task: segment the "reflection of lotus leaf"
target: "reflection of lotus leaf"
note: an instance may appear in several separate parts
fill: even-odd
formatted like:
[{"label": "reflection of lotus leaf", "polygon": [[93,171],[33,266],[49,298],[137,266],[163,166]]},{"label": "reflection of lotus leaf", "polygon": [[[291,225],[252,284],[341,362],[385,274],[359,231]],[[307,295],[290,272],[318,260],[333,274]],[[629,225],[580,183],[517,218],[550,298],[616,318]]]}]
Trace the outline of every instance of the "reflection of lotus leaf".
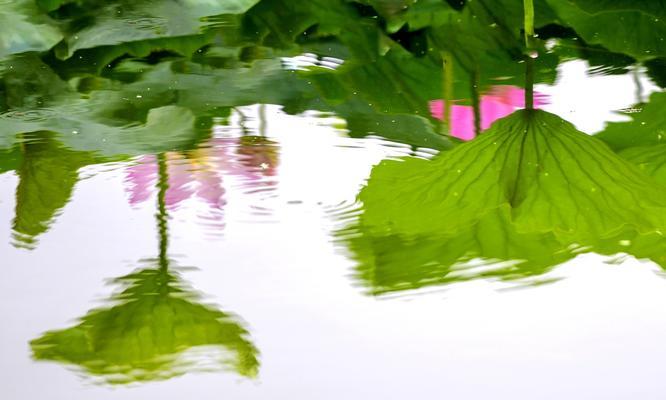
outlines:
[{"label": "reflection of lotus leaf", "polygon": [[[509,207],[512,222],[518,232],[549,232],[579,239],[611,237],[629,226],[644,232],[666,228],[666,192],[636,167],[616,155],[598,140],[578,131],[570,124],[556,116],[539,110],[521,110],[497,122],[481,137],[445,153],[431,161],[410,159],[402,162],[386,161],[373,170],[370,184],[360,193],[360,198],[366,205],[364,223],[375,230],[418,234],[426,232],[451,234],[472,225],[487,213],[502,207]],[[372,207],[373,202],[382,206]]]},{"label": "reflection of lotus leaf", "polygon": [[[76,326],[63,330],[46,332],[42,337],[31,342],[35,358],[39,360],[49,360],[72,364],[81,367],[86,373],[101,377],[105,382],[117,384],[164,379],[194,371],[230,368],[243,376],[252,377],[256,375],[258,368],[257,350],[249,340],[247,331],[237,320],[235,316],[196,302],[196,297],[178,282],[178,276],[163,269],[147,268],[117,279],[121,283],[129,285],[126,289],[114,296],[114,306],[92,310]],[[206,353],[205,360],[199,357],[202,353]],[[198,348],[197,357],[191,357]]]},{"label": "reflection of lotus leaf", "polygon": [[39,132],[23,136],[26,141],[21,147],[22,160],[18,164],[17,171],[20,181],[16,191],[16,216],[13,222],[14,235],[18,245],[30,247],[34,245],[35,237],[47,231],[54,217],[69,200],[73,189],[78,179],[78,169],[93,162],[93,157],[91,153],[74,151],[64,148],[59,142],[54,139],[54,134],[47,132]]},{"label": "reflection of lotus leaf", "polygon": [[347,243],[358,264],[357,270],[360,279],[370,285],[372,293],[377,294],[398,290],[414,289],[432,285],[458,282],[481,278],[496,278],[507,280],[535,277],[548,271],[554,266],[574,257],[575,248],[562,243],[552,234],[519,234],[510,222],[506,210],[490,214],[471,227],[452,235],[425,235],[414,236],[392,235],[377,235],[363,231],[363,221],[349,229],[346,233],[355,233],[348,236]]},{"label": "reflection of lotus leaf", "polygon": [[666,265],[662,249],[666,247],[665,233],[666,197],[664,189],[635,167],[614,154],[601,142],[575,130],[571,125],[553,115],[540,111],[519,111],[497,123],[479,138],[429,160],[412,158],[385,161],[374,169],[368,183],[359,196],[364,209],[358,220],[345,230],[345,239],[359,263],[359,275],[377,293],[485,277],[512,279],[538,276],[582,252],[593,251],[603,254],[626,253]]}]

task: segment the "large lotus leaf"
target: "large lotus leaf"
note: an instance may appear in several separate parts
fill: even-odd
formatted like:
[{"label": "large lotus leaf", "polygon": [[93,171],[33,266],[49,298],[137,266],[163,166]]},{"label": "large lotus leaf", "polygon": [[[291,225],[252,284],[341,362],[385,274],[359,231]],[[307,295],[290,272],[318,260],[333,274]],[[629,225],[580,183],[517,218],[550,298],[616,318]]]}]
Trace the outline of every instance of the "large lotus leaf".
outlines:
[{"label": "large lotus leaf", "polygon": [[634,110],[627,114],[633,120],[629,122],[612,122],[601,132],[594,136],[602,140],[615,150],[620,150],[637,146],[650,146],[665,143],[666,139],[666,101],[666,92],[657,92],[651,95],[648,103],[636,106],[637,112]]},{"label": "large lotus leaf", "polygon": [[599,44],[615,52],[627,54],[639,60],[647,59],[666,55],[666,1],[662,0],[637,1],[629,0],[548,0],[549,4],[555,10],[563,24],[570,26],[588,43]]},{"label": "large lotus leaf", "polygon": [[118,279],[127,288],[113,297],[111,306],[90,310],[77,325],[66,329],[48,332],[31,342],[34,358],[69,364],[80,368],[86,373],[112,384],[125,384],[140,381],[162,380],[190,372],[218,369],[230,369],[243,376],[256,377],[259,365],[257,349],[250,341],[248,332],[235,315],[221,311],[201,302],[193,291],[184,287],[176,274],[160,269],[147,268]]},{"label": "large lotus leaf", "polygon": [[40,132],[24,136],[20,148],[20,159],[16,171],[19,178],[19,183],[16,190],[16,213],[13,223],[14,236],[19,246],[33,247],[37,236],[48,230],[54,218],[70,199],[72,191],[78,179],[78,169],[95,161],[90,153],[73,151],[66,148],[54,138],[54,134],[47,132]]},{"label": "large lotus leaf", "polygon": [[461,145],[431,161],[408,162],[385,161],[372,170],[371,181],[380,183],[368,186],[361,191],[360,198],[364,204],[378,203],[383,206],[367,207],[364,216],[365,225],[372,234],[395,234],[418,235],[426,233],[453,234],[467,228],[501,207],[509,207],[512,222],[519,233],[554,233],[571,241],[585,241],[593,238],[617,235],[628,226],[642,232],[658,231],[666,227],[666,191],[633,165],[613,153],[605,144],[577,130],[569,123],[552,114],[537,110],[522,110],[496,122],[488,131],[475,140]]},{"label": "large lotus leaf", "polygon": [[8,55],[30,51],[41,51],[48,50],[59,42],[63,36],[59,30],[47,16],[40,12],[33,0],[14,0],[0,4],[0,25],[2,28],[0,31],[0,60]]},{"label": "large lotus leaf", "polygon": [[[101,46],[163,38],[179,37],[201,33],[207,26],[214,24],[214,20],[204,18],[224,14],[242,14],[258,2],[258,0],[187,0],[183,1],[167,0],[144,0],[139,2],[117,1],[111,3],[103,2],[97,7],[90,5],[83,14],[70,23],[71,30],[66,39],[67,51],[61,54],[68,59],[77,49],[87,49]],[[92,24],[83,25],[92,18]]]}]

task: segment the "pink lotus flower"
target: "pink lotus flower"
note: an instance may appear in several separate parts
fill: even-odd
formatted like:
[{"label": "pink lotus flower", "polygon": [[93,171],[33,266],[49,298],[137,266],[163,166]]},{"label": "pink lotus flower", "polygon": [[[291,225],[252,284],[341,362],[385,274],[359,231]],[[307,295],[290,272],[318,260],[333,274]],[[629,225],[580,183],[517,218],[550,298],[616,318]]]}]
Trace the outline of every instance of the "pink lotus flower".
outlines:
[{"label": "pink lotus flower", "polygon": [[[225,177],[236,177],[242,188],[251,190],[274,186],[275,181],[265,179],[276,174],[278,148],[276,144],[262,137],[244,137],[240,138],[214,138],[201,145],[198,149],[184,152],[165,152],[167,166],[168,186],[165,196],[166,208],[172,210],[188,199],[197,198],[207,204],[214,220],[221,219],[223,207],[227,203],[224,197],[226,190],[223,184]],[[149,199],[153,193],[157,193],[156,185],[158,177],[157,155],[146,155],[137,159],[138,163],[128,168],[126,181],[130,204],[136,205]]]},{"label": "pink lotus flower", "polygon": [[[494,86],[487,95],[481,95],[480,102],[481,129],[485,130],[496,120],[506,116],[518,109],[524,107],[524,90],[518,87],[505,85],[503,86]],[[474,120],[474,111],[472,106],[451,104],[450,117],[450,129],[451,135],[463,140],[470,140],[475,137]],[[434,100],[430,102],[430,110],[433,117],[439,119],[443,119],[444,109],[444,100]],[[546,96],[535,92],[534,106],[537,107],[547,104],[547,100]]]}]

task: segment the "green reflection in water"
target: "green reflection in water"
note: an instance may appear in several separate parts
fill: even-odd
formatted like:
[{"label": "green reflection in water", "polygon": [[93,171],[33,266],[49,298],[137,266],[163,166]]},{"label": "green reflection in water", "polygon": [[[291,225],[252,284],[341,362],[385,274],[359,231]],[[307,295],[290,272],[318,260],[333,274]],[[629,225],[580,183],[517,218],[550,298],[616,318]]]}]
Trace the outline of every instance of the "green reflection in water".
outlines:
[{"label": "green reflection in water", "polygon": [[221,311],[202,302],[197,292],[186,286],[167,255],[168,246],[167,215],[164,197],[168,188],[165,156],[159,155],[158,207],[159,255],[157,259],[143,261],[147,266],[113,281],[125,288],[110,299],[111,306],[91,310],[74,327],[48,332],[30,343],[36,360],[48,360],[77,366],[85,373],[110,384],[118,384],[165,379],[191,372],[230,369],[243,376],[256,377],[259,368],[258,351],[250,340],[248,331],[234,314]]},{"label": "green reflection in water", "polygon": [[19,178],[19,183],[16,190],[16,206],[13,226],[15,245],[30,248],[34,247],[37,236],[48,230],[55,216],[68,202],[78,178],[78,169],[94,162],[94,156],[89,152],[78,152],[67,149],[55,138],[55,134],[51,132],[35,132],[21,135],[24,141],[18,146],[16,168],[16,172]]},{"label": "green reflection in water", "polygon": [[340,234],[359,263],[358,274],[374,294],[487,277],[504,279],[535,278],[583,252],[610,254],[626,253],[639,258],[650,259],[666,268],[666,189],[636,167],[615,154],[599,140],[580,132],[558,117],[539,110],[524,110],[498,121],[479,138],[429,160],[413,158],[384,161],[374,168],[370,180],[358,197],[363,204],[361,216]]}]

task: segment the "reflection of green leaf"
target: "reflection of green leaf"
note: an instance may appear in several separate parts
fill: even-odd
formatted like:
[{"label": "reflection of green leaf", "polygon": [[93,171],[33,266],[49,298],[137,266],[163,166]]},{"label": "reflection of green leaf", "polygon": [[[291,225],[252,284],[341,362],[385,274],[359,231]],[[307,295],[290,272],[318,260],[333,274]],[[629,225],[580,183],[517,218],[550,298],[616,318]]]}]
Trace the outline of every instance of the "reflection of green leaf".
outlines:
[{"label": "reflection of green leaf", "polygon": [[[453,67],[456,80],[464,79],[466,89],[473,85],[480,85],[482,89],[492,84],[497,84],[498,76],[503,78],[502,84],[523,86],[524,64],[524,42],[519,29],[523,24],[514,22],[522,19],[522,5],[519,1],[507,0],[511,5],[504,8],[498,1],[475,1],[466,5],[462,12],[448,15],[436,25],[429,28],[429,36],[433,49],[450,52],[456,58]],[[535,82],[553,82],[556,75],[557,55],[540,50],[540,55],[535,61]],[[479,82],[472,82],[469,74],[479,74]],[[467,94],[461,98],[471,98]]]},{"label": "reflection of green leaf", "polygon": [[666,35],[666,4],[663,0],[645,1],[623,0],[547,0],[565,24],[572,27],[587,43],[600,44],[612,51],[627,54],[639,60],[666,55],[666,43],[663,39]]},{"label": "reflection of green leaf", "polygon": [[21,146],[22,160],[17,168],[19,182],[16,192],[16,214],[13,224],[14,234],[20,245],[31,246],[34,242],[36,236],[48,230],[51,222],[60,209],[64,207],[69,200],[74,186],[78,180],[78,169],[93,162],[91,154],[68,150],[55,140],[52,133],[42,132],[25,136],[24,141]]},{"label": "reflection of green leaf", "polygon": [[[450,235],[435,234],[408,236],[398,234],[374,235],[371,230],[366,230],[366,222],[362,214],[360,220],[345,232],[348,236],[347,243],[358,264],[357,270],[360,278],[370,286],[373,293],[378,294],[399,290],[414,289],[430,285],[451,283],[483,278],[496,278],[507,280],[534,277],[546,272],[553,267],[575,256],[570,247],[562,243],[552,234],[518,233],[509,220],[507,209],[489,214],[473,226]],[[376,206],[372,203],[368,203],[364,210]],[[372,180],[369,185],[376,184]]]},{"label": "reflection of green leaf", "polygon": [[9,149],[5,149],[3,150],[0,144],[0,174],[10,171],[18,169],[20,162],[20,154],[17,146]]},{"label": "reflection of green leaf", "polygon": [[371,135],[380,136],[390,140],[411,145],[412,146],[429,148],[441,150],[451,148],[453,144],[447,138],[435,132],[430,122],[426,118],[408,114],[402,114],[388,115],[369,112],[365,113],[357,111],[346,114],[340,114],[347,121],[347,128],[351,137],[363,137]]},{"label": "reflection of green leaf", "polygon": [[373,60],[379,53],[380,36],[374,20],[363,19],[354,8],[343,0],[318,0],[302,1],[280,0],[264,0],[259,3],[244,16],[245,25],[244,29],[249,36],[266,46],[285,49],[296,48],[306,49],[314,45],[323,44],[327,45],[317,47],[323,51],[322,55],[335,56],[334,51],[336,42],[344,44],[352,55],[354,60],[365,62]]},{"label": "reflection of green leaf", "polygon": [[394,291],[482,278],[496,278],[507,280],[536,277],[583,252],[607,254],[625,253],[666,265],[662,250],[666,248],[666,191],[632,165],[616,155],[601,142],[574,129],[570,124],[551,114],[523,109],[499,121],[478,138],[428,160],[413,158],[384,161],[374,168],[367,185],[358,196],[364,207],[357,219],[340,233],[358,263],[358,275],[377,294]]},{"label": "reflection of green leaf", "polygon": [[666,56],[661,58],[657,58],[646,61],[644,64],[647,69],[647,74],[655,84],[662,88],[666,88]]},{"label": "reflection of green leaf", "polygon": [[113,297],[113,305],[89,311],[77,325],[67,329],[49,332],[31,342],[34,357],[39,360],[48,360],[71,364],[81,368],[87,373],[99,377],[108,383],[117,384],[166,379],[186,373],[200,370],[231,369],[244,376],[255,377],[259,366],[256,347],[249,341],[249,334],[234,315],[217,310],[208,305],[200,303],[195,293],[183,286],[177,274],[161,269],[146,268],[115,280],[127,287]]},{"label": "reflection of green leaf", "polygon": [[627,114],[633,120],[628,122],[611,122],[604,131],[600,132],[596,136],[605,141],[612,147],[618,151],[621,156],[637,166],[660,183],[666,183],[666,115],[664,111],[666,107],[666,93],[662,92],[653,93],[648,103],[636,106],[640,111]]},{"label": "reflection of green leaf", "polygon": [[[650,231],[666,227],[666,194],[635,167],[614,154],[601,142],[576,130],[572,125],[551,114],[538,111],[519,111],[497,122],[480,138],[457,147],[432,161],[411,161],[407,163],[385,161],[372,171],[371,181],[376,183],[361,191],[360,198],[364,203],[382,203],[381,207],[367,208],[363,219],[371,231],[384,234],[389,232],[413,235],[429,232],[447,235],[466,229],[488,213],[506,206],[510,207],[510,215],[517,232],[549,232],[581,239],[611,236],[618,233],[627,225],[643,231]],[[409,179],[405,180],[406,171],[410,171]]]},{"label": "reflection of green leaf", "polygon": [[379,112],[388,114],[409,113],[420,115],[426,118],[429,114],[428,101],[441,97],[441,67],[432,60],[427,58],[417,58],[403,49],[396,47],[373,62],[352,66],[348,68],[343,67],[335,71],[319,72],[304,75],[305,79],[312,76],[316,87],[320,90],[320,95],[325,98],[330,98],[333,93],[339,95],[331,99],[333,103],[345,100],[365,100],[365,104]]},{"label": "reflection of green leaf", "polygon": [[0,62],[0,114],[6,110],[31,113],[36,109],[47,108],[64,100],[78,97],[73,94],[68,84],[60,79],[57,74],[34,54],[12,56]]},{"label": "reflection of green leaf", "polygon": [[361,2],[372,6],[387,22],[387,32],[394,33],[407,24],[409,30],[418,30],[433,25],[437,25],[448,15],[456,12],[451,6],[444,1],[440,0],[422,0],[418,1],[408,0],[366,0]]},{"label": "reflection of green leaf", "polygon": [[194,142],[197,136],[194,116],[188,109],[172,106],[159,107],[149,111],[145,124],[136,124],[128,126],[113,126],[97,122],[94,114],[84,99],[47,111],[38,111],[29,114],[15,113],[0,117],[0,131],[10,134],[43,130],[48,127],[53,131],[60,133],[59,138],[69,149],[93,152],[101,156],[130,156],[185,146]]},{"label": "reflection of green leaf", "polygon": [[611,147],[616,150],[620,150],[636,146],[648,146],[663,143],[666,139],[666,114],[664,111],[666,108],[666,93],[662,92],[653,93],[648,104],[637,106],[640,112],[633,112],[628,115],[632,118],[632,122],[613,122],[609,123],[605,130],[594,136],[606,142]]},{"label": "reflection of green leaf", "polygon": [[47,16],[41,14],[33,0],[13,0],[8,3],[4,1],[0,8],[0,25],[2,28],[0,31],[0,59],[10,54],[21,53],[29,51],[41,51],[48,50],[62,39],[61,33],[52,23]]},{"label": "reflection of green leaf", "polygon": [[[209,23],[203,18],[220,14],[239,14],[246,11],[259,0],[187,0],[183,1],[161,0],[149,0],[137,2],[118,1],[111,3],[101,2],[101,7],[89,3],[85,14],[71,24],[77,27],[66,37],[67,49],[65,58],[69,57],[77,50],[154,39],[184,36],[200,33]],[[87,21],[92,15],[94,23],[80,28],[82,21]]]},{"label": "reflection of green leaf", "polygon": [[646,173],[662,184],[666,184],[666,143],[649,146],[641,146],[628,148],[618,153],[623,157],[632,163],[636,165]]}]

